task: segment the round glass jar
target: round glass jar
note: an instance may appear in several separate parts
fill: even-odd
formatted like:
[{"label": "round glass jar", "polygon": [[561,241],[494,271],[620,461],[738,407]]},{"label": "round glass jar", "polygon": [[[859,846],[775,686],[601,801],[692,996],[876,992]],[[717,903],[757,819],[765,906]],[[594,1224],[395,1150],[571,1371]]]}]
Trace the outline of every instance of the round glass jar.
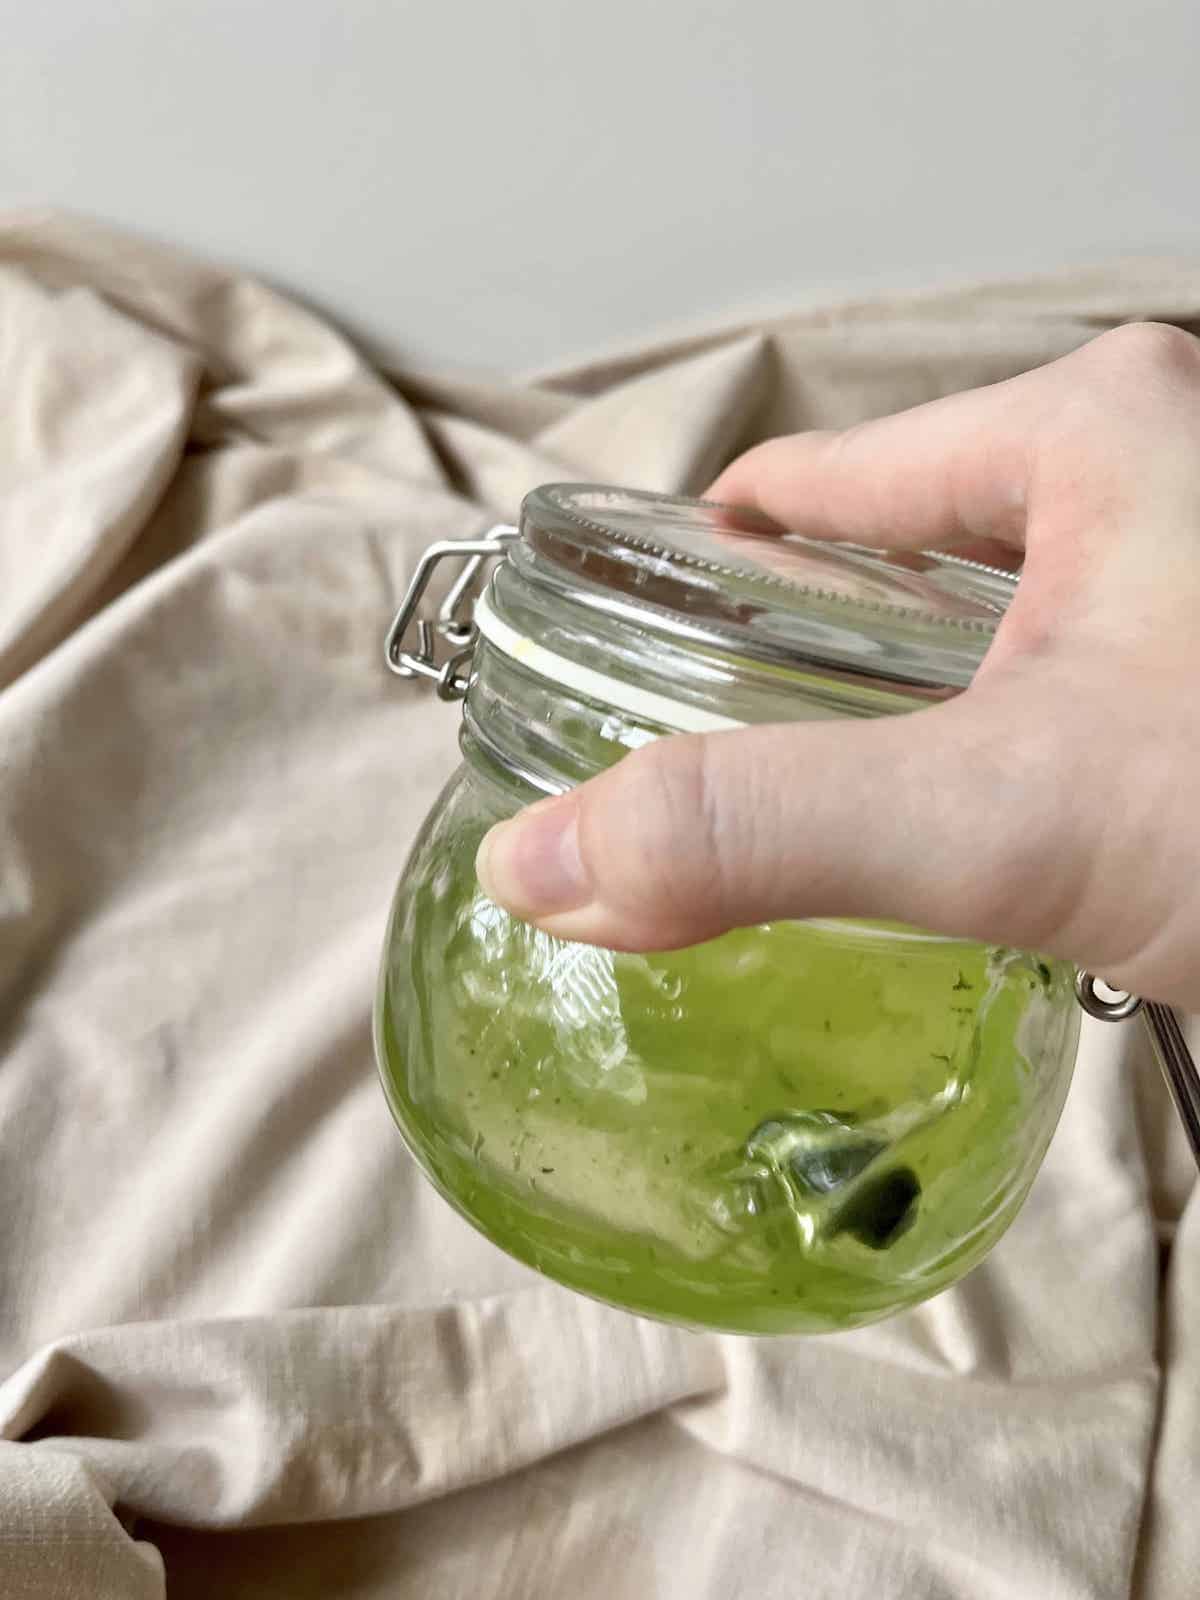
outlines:
[{"label": "round glass jar", "polygon": [[[409,1147],[444,1197],[498,1246],[564,1284],[642,1314],[747,1333],[823,1332],[873,1321],[939,1292],[977,1264],[1018,1212],[1049,1142],[1067,1093],[1079,1031],[1073,968],[1038,956],[925,934],[906,926],[826,921],[756,925],[688,949],[640,956],[562,942],[514,920],[482,894],[473,858],[486,828],[538,797],[574,786],[652,738],[752,723],[901,714],[966,687],[1014,590],[1009,574],[952,558],[812,543],[734,509],[604,487],[549,484],[526,498],[519,528],[428,553],[389,639],[389,661],[402,675],[434,677],[444,698],[465,697],[461,765],[426,821],[400,881],[387,934],[376,1013],[376,1049],[388,1101]],[[457,653],[439,666],[430,623],[418,623],[419,649],[405,648],[410,622],[439,561],[452,555],[468,562],[442,605],[440,631]],[[487,558],[499,558],[470,625],[459,618]]]}]

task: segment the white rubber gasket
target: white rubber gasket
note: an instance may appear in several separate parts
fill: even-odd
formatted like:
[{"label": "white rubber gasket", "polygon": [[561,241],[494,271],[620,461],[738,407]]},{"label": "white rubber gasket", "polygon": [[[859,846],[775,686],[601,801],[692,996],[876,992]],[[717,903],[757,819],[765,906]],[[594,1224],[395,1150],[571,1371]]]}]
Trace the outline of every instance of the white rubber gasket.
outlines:
[{"label": "white rubber gasket", "polygon": [[475,601],[474,621],[479,633],[491,646],[538,675],[633,716],[659,724],[673,731],[703,733],[747,727],[747,723],[713,713],[609,676],[543,647],[502,620],[495,612],[484,593]]}]

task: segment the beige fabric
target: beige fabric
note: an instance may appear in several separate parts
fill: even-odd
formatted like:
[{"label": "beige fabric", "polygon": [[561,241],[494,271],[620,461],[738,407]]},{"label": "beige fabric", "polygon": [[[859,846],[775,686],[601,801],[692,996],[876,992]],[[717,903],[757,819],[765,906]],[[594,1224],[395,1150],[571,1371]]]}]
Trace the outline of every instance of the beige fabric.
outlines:
[{"label": "beige fabric", "polygon": [[379,642],[406,573],[428,540],[470,534],[541,478],[578,474],[695,491],[736,447],[769,430],[845,422],[1022,369],[1127,316],[1200,316],[1200,267],[1150,265],[796,318],[509,389],[451,377],[373,374],[332,329],[259,285],[78,221],[26,216],[0,227],[0,1386],[0,1592],[9,1600],[204,1597],[418,1596],[499,1600],[569,1597],[911,1597],[915,1600],[1174,1600],[1195,1591],[1200,1528],[1191,1506],[1200,1427],[1200,1219],[1187,1160],[1132,1032],[1089,1028],[1065,1123],[1024,1214],[989,1262],[957,1290],[897,1322],[838,1339],[766,1342],[705,1338],[637,1321],[545,1285],[476,1238],[416,1175],[387,1119],[370,1060],[369,1009],[386,903],[413,832],[455,759],[455,714],[386,677]]}]

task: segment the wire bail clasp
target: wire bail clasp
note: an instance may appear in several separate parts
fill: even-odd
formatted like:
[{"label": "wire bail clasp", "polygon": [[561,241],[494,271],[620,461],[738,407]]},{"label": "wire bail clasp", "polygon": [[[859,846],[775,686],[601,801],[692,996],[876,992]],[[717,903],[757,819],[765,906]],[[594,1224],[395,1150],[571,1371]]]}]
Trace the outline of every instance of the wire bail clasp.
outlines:
[{"label": "wire bail clasp", "polygon": [[1092,974],[1079,970],[1075,982],[1076,997],[1084,1011],[1099,1020],[1120,1021],[1139,1013],[1143,1016],[1155,1056],[1196,1162],[1200,1167],[1200,1075],[1177,1016],[1170,1006],[1118,991],[1111,991],[1113,998],[1107,998],[1098,993],[1098,981]]},{"label": "wire bail clasp", "polygon": [[[1133,1016],[1142,1009],[1144,1003],[1141,997],[1121,991],[1113,990],[1107,984],[1103,985],[1093,974],[1078,969],[1075,981],[1076,998],[1081,1007],[1088,1015],[1103,1021],[1121,1021]],[[1109,990],[1111,998],[1103,996],[1099,991],[1101,986]]]},{"label": "wire bail clasp", "polygon": [[[450,701],[462,699],[470,682],[463,672],[474,651],[475,629],[470,613],[475,597],[475,585],[485,562],[503,555],[508,545],[519,536],[518,528],[501,523],[476,540],[440,541],[430,546],[421,557],[385,639],[385,660],[390,671],[403,678],[425,678],[435,684],[439,698]],[[439,608],[435,623],[416,615],[438,564],[451,558],[463,561],[463,566]],[[452,647],[452,653],[443,661],[438,660],[435,634]],[[406,642],[415,623],[416,650],[408,648]]]}]

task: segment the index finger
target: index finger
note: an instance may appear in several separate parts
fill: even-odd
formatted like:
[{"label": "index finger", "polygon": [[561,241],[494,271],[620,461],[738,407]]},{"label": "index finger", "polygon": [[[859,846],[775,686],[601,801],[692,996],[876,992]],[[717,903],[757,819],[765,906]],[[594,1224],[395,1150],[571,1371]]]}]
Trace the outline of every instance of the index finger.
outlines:
[{"label": "index finger", "polygon": [[1045,391],[1054,378],[1049,367],[986,388],[950,396],[839,432],[813,431],[766,441],[738,458],[713,483],[706,497],[727,503],[754,507],[789,531],[874,546],[974,548],[986,558],[998,544],[1010,551],[1023,549],[1033,439],[1045,408]]}]

